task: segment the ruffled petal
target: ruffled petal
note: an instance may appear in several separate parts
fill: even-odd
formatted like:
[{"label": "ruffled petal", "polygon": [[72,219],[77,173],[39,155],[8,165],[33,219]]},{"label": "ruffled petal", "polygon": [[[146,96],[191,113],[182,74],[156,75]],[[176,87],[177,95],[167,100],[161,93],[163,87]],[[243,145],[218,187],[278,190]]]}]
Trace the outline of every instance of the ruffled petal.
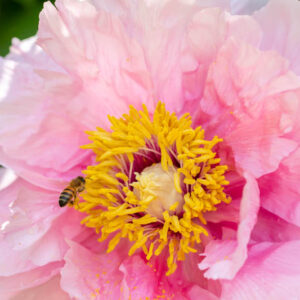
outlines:
[{"label": "ruffled petal", "polygon": [[[42,285],[43,284],[59,273],[59,271],[64,264],[61,262],[54,262],[44,266],[36,268],[30,271],[17,274],[12,276],[4,277],[0,277],[0,299],[12,299],[14,295],[18,298],[16,295],[21,291]],[[7,263],[12,263],[12,257],[7,259]],[[2,269],[2,263],[1,266]]]},{"label": "ruffled petal", "polygon": [[300,226],[300,189],[299,185],[300,175],[300,150],[299,148],[282,162],[278,170],[259,179],[259,184],[261,191],[262,207],[285,220],[298,226]]},{"label": "ruffled petal", "polygon": [[147,296],[150,298],[154,298],[159,288],[159,283],[158,279],[155,274],[155,271],[147,265],[145,263],[140,257],[134,255],[134,257],[126,259],[121,266],[120,270],[124,273],[124,288],[123,294],[126,299],[136,299],[143,298]]},{"label": "ruffled petal", "polygon": [[258,215],[257,222],[251,234],[252,241],[259,242],[282,242],[296,240],[300,240],[300,227],[293,224],[289,223],[283,219],[261,207]]},{"label": "ruffled petal", "polygon": [[[194,299],[189,297],[189,295],[195,295],[195,291],[199,292],[199,296],[208,297],[212,297],[206,299],[214,299],[214,294],[201,288],[192,281],[184,280],[182,272],[184,272],[180,269],[169,277],[165,276],[166,270],[163,270],[160,256],[147,262],[137,255],[125,259],[119,269],[124,273],[124,278],[122,284],[123,299],[147,299],[148,296],[151,299],[176,299],[181,300]],[[194,275],[197,276],[196,272]]]},{"label": "ruffled petal", "polygon": [[[288,259],[297,260],[295,248],[291,243],[279,243],[299,239],[298,174],[299,141],[299,103],[300,79],[289,69],[299,72],[294,49],[298,49],[295,25],[297,21],[291,5],[281,11],[276,0],[256,14],[256,21],[248,16],[233,16],[219,8],[203,8],[212,4],[225,4],[225,0],[200,1],[166,0],[137,1],[57,0],[56,7],[47,2],[42,13],[38,37],[39,46],[34,38],[21,42],[15,39],[10,54],[0,62],[0,162],[16,170],[19,179],[0,192],[1,201],[0,208],[1,235],[0,240],[0,287],[0,297],[19,299],[33,296],[40,299],[48,290],[57,289],[52,298],[107,299],[129,299],[171,297],[182,300],[193,299],[216,299],[221,294],[220,281],[222,279],[224,299],[242,299],[239,294],[249,286],[251,299],[267,297],[272,275],[278,285],[271,297],[277,293],[283,300],[283,286],[291,277],[290,289],[299,277]],[[67,181],[93,162],[92,154],[78,147],[88,142],[84,131],[99,126],[108,128],[107,113],[117,117],[128,111],[128,105],[133,104],[139,109],[144,102],[152,113],[158,99],[165,103],[168,109],[181,115],[186,111],[192,114],[195,126],[203,125],[209,138],[217,134],[225,140],[216,147],[217,154],[231,171],[246,178],[242,197],[231,181],[226,192],[234,198],[230,206],[220,205],[217,212],[205,214],[214,240],[209,242],[210,236],[204,239],[200,247],[205,247],[205,258],[197,254],[189,254],[185,261],[178,264],[177,271],[169,277],[162,275],[164,255],[156,257],[147,263],[142,253],[130,257],[123,255],[127,247],[120,246],[110,254],[104,254],[105,243],[97,243],[95,234],[88,230],[82,231],[79,215],[72,210],[58,208],[57,202],[59,193]],[[272,8],[279,17],[283,11],[288,16],[280,23],[287,38],[269,28],[269,12]],[[246,1],[232,2],[235,13],[250,13],[264,4],[263,0],[259,3]],[[266,277],[264,285],[258,288],[254,266],[260,268],[259,274]],[[274,42],[265,37],[270,31],[281,44],[285,40],[287,48],[283,50]],[[258,51],[263,37],[262,49],[274,49],[287,58],[294,66],[274,52]],[[279,244],[249,245],[251,237],[253,243],[271,241]],[[260,203],[260,191],[263,205],[258,215]],[[294,25],[287,30],[289,18]],[[61,291],[58,272],[61,267]],[[285,261],[282,257],[282,252],[289,256]]]},{"label": "ruffled petal", "polygon": [[[42,12],[38,35],[40,44],[46,52],[74,78],[81,78],[84,82],[84,93],[88,93],[89,111],[90,115],[99,117],[103,111],[115,115],[119,115],[127,109],[128,104],[133,104],[138,107],[144,102],[151,108],[153,102],[160,98],[166,102],[178,107],[180,102],[178,96],[180,88],[180,67],[176,62],[179,54],[177,50],[181,40],[182,26],[187,20],[186,16],[192,13],[194,6],[190,4],[185,4],[179,1],[158,3],[154,1],[147,3],[141,1],[136,3],[125,2],[121,5],[123,14],[111,13],[104,10],[88,1],[77,1],[63,0],[56,3],[58,11],[50,3],[46,3]],[[168,62],[165,61],[165,53],[170,46],[173,50],[168,55]],[[170,9],[172,17],[170,18]]]},{"label": "ruffled petal", "polygon": [[59,195],[55,193],[35,187],[18,178],[12,185],[0,192],[2,197],[9,200],[10,215],[1,228],[0,245],[0,264],[1,266],[0,275],[4,276],[8,276],[33,269],[38,266],[42,266],[54,261],[61,261],[68,247],[64,239],[75,237],[82,229],[80,225],[80,215],[72,210],[64,210],[59,207],[57,201]]},{"label": "ruffled petal", "polygon": [[95,114],[95,110],[111,112],[111,103],[119,108],[112,113],[117,114],[124,108],[124,103],[139,106],[141,102],[146,103],[151,111],[158,100],[163,100],[166,104],[167,108],[177,112],[186,110],[185,103],[190,107],[192,101],[199,100],[204,83],[207,66],[210,62],[208,58],[213,57],[223,39],[230,35],[237,36],[241,39],[257,44],[260,39],[260,31],[257,24],[248,17],[231,17],[220,9],[213,9],[208,11],[202,7],[221,4],[215,1],[157,1],[132,3],[128,2],[114,2],[110,5],[98,2],[62,0],[56,3],[58,11],[50,3],[46,4],[42,13],[39,31],[39,43],[46,52],[74,78],[80,77],[85,82],[84,91],[96,102],[95,93],[101,102],[90,110],[90,114]]},{"label": "ruffled petal", "polygon": [[205,277],[211,279],[232,279],[243,265],[247,258],[247,248],[251,233],[256,221],[260,203],[258,186],[256,180],[249,174],[245,174],[246,183],[245,185],[241,202],[240,213],[240,220],[237,232],[236,240],[228,240],[220,241],[222,240],[211,241],[205,249],[205,257],[198,267],[202,270],[208,269],[204,274]]},{"label": "ruffled petal", "polygon": [[[85,1],[60,0],[56,2],[57,10],[50,2],[46,3],[41,15],[38,43],[42,48],[37,45],[34,38],[21,42],[15,39],[9,56],[1,62],[2,71],[0,82],[0,89],[5,101],[1,104],[0,131],[0,155],[2,162],[15,169],[18,175],[44,188],[55,189],[55,185],[63,179],[69,179],[90,163],[90,153],[78,148],[88,142],[84,132],[97,126],[108,127],[107,114],[118,116],[127,111],[129,103],[139,107],[145,102],[151,111],[158,100],[164,101],[168,109],[181,113],[186,110],[193,112],[198,105],[203,93],[208,66],[213,60],[219,48],[228,37],[233,36],[254,45],[260,42],[260,32],[256,23],[248,17],[231,16],[220,9],[203,9],[203,7],[212,5],[215,1],[199,2],[168,1],[147,3],[142,1],[136,6],[130,2],[107,5]],[[26,102],[26,108],[21,104]]]},{"label": "ruffled petal", "polygon": [[292,241],[285,243],[262,243],[251,247],[248,253],[248,259],[243,267],[233,280],[229,281],[222,281],[222,294],[221,298],[225,300],[253,300],[268,299],[272,300],[285,299],[298,299],[300,292],[300,264],[299,255],[300,241]]},{"label": "ruffled petal", "polygon": [[[204,250],[201,250],[197,253],[191,253],[187,255],[185,259],[179,267],[178,271],[174,275],[169,278],[169,280],[172,284],[171,286],[171,290],[177,290],[181,287],[185,291],[185,295],[193,300],[196,295],[196,290],[198,294],[198,299],[208,297],[208,299],[220,296],[221,292],[221,286],[219,280],[206,279],[203,275],[205,272],[199,269],[198,264],[202,261],[203,257],[199,256],[199,252]],[[203,249],[203,247],[200,248]],[[193,295],[193,297],[190,296]]]},{"label": "ruffled petal", "polygon": [[193,300],[216,300],[220,298],[216,296],[208,291],[208,290],[200,288],[200,287],[195,285],[195,286],[192,287],[188,293],[188,299]]},{"label": "ruffled petal", "polygon": [[204,88],[205,88],[207,74],[209,67],[214,61],[219,50],[223,44],[228,38],[233,37],[254,45],[258,45],[261,39],[261,34],[259,26],[254,20],[249,17],[243,16],[231,16],[220,7],[204,9],[196,13],[188,24],[186,36],[184,40],[182,53],[180,58],[180,62],[182,73],[182,98],[186,100],[187,106],[185,110],[193,115],[195,109],[202,100]]},{"label": "ruffled petal", "polygon": [[[217,135],[224,138],[224,143],[220,144],[220,151],[228,147],[232,150],[235,164],[232,168],[246,170],[256,177],[272,172],[277,169],[282,159],[288,156],[297,146],[297,142],[292,138],[288,138],[288,134],[296,124],[297,114],[300,99],[298,93],[300,86],[300,78],[290,71],[287,62],[274,52],[261,52],[248,44],[232,39],[223,46],[218,55],[215,63],[210,67],[203,101],[201,102],[202,110],[209,115],[209,120],[206,126],[206,132],[210,135]],[[198,123],[202,117],[200,113]]]},{"label": "ruffled petal", "polygon": [[[55,65],[49,58],[45,63],[44,55],[39,54],[42,49],[35,45],[33,50],[28,53],[23,50],[10,55],[7,59],[0,59],[1,70],[0,81],[1,91],[5,99],[0,103],[0,141],[1,163],[14,169],[18,175],[29,178],[35,185],[40,183],[35,177],[41,177],[50,178],[56,182],[72,174],[80,172],[79,164],[84,165],[84,158],[89,155],[78,147],[88,141],[83,131],[88,128],[77,124],[78,116],[74,105],[69,102],[78,89],[63,71],[51,69],[48,65]],[[53,190],[54,184],[49,184]],[[66,111],[62,110],[63,106]]]},{"label": "ruffled petal", "polygon": [[61,271],[61,286],[72,298],[85,299],[91,300],[91,298],[98,299],[119,299],[122,294],[122,284],[123,274],[119,271],[120,259],[116,251],[109,254],[103,254],[99,255],[92,252],[83,247],[79,244],[69,241],[70,248],[65,257],[65,264]]},{"label": "ruffled petal", "polygon": [[254,14],[254,18],[259,22],[263,31],[263,38],[261,48],[264,50],[275,50],[290,61],[290,68],[300,76],[300,63],[299,59],[300,45],[300,37],[299,32],[300,20],[299,21],[300,10],[299,1],[272,0],[264,7],[259,11]]},{"label": "ruffled petal", "polygon": [[57,275],[53,277],[48,281],[38,286],[31,288],[25,290],[21,292],[14,296],[11,300],[23,300],[42,299],[46,296],[48,300],[68,300],[70,299],[69,295],[62,290],[60,286],[60,277],[61,276]]}]

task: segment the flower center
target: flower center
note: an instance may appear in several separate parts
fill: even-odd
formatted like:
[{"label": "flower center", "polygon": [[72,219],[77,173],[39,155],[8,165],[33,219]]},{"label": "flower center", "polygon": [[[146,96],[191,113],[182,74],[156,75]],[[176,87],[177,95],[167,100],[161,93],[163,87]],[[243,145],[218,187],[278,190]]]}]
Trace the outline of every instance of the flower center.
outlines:
[{"label": "flower center", "polygon": [[140,174],[136,172],[136,181],[131,184],[134,188],[133,191],[137,198],[144,202],[147,199],[151,199],[151,201],[146,208],[146,212],[151,215],[163,221],[163,211],[170,211],[178,213],[176,214],[181,213],[184,201],[181,193],[177,191],[174,182],[174,178],[177,172],[175,168],[170,168],[167,172],[163,170],[161,164],[152,164],[154,165],[145,168]]},{"label": "flower center", "polygon": [[224,176],[227,166],[220,165],[220,160],[212,150],[215,145],[222,140],[215,136],[212,140],[205,140],[204,131],[201,127],[191,128],[191,118],[188,113],[179,118],[165,110],[165,106],[159,101],[152,118],[144,105],[141,112],[130,106],[130,112],[119,119],[108,116],[111,123],[111,131],[106,131],[100,128],[93,132],[89,132],[92,143],[82,147],[91,149],[95,152],[97,163],[83,171],[86,175],[86,191],[82,194],[83,200],[79,203],[78,210],[88,215],[81,222],[88,227],[95,228],[96,232],[102,234],[98,241],[102,241],[114,234],[109,243],[107,251],[112,251],[117,245],[121,238],[127,238],[132,244],[128,255],[134,254],[139,248],[145,253],[146,259],[150,260],[153,255],[159,256],[163,251],[168,251],[168,268],[167,275],[173,274],[177,267],[177,261],[185,259],[185,255],[191,252],[196,252],[195,245],[201,242],[200,234],[209,235],[205,228],[206,222],[203,213],[216,210],[216,205],[222,202],[229,203],[230,199],[223,191],[225,185],[229,185]]}]

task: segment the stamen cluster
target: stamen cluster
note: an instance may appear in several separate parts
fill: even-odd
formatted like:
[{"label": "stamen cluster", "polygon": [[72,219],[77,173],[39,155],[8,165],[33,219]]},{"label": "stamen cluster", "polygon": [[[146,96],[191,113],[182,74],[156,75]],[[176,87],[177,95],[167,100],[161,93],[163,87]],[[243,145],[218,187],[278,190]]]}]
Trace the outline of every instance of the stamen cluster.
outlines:
[{"label": "stamen cluster", "polygon": [[[86,176],[86,192],[82,195],[83,199],[80,203],[78,209],[88,215],[81,222],[88,227],[95,228],[96,232],[102,234],[98,241],[102,241],[112,234],[115,234],[110,241],[107,251],[112,251],[117,245],[121,238],[127,238],[133,243],[129,251],[129,255],[134,254],[140,247],[149,261],[153,255],[159,256],[164,249],[168,249],[168,257],[167,262],[168,268],[167,275],[172,274],[177,268],[177,261],[184,260],[186,254],[197,251],[194,245],[201,242],[200,234],[209,235],[205,227],[206,223],[203,213],[216,210],[216,205],[222,202],[229,203],[230,199],[224,192],[224,186],[229,184],[224,176],[227,166],[219,165],[220,160],[212,150],[214,146],[223,140],[215,136],[212,140],[204,140],[204,130],[200,127],[193,129],[191,125],[191,118],[188,113],[178,119],[174,113],[169,113],[163,104],[159,102],[151,118],[145,105],[141,111],[137,111],[134,107],[130,107],[129,114],[125,114],[119,119],[109,116],[111,124],[111,132],[99,128],[95,131],[88,133],[92,143],[83,147],[95,151],[97,164],[90,166],[83,172]],[[182,196],[183,204],[178,211],[178,201],[163,212],[161,218],[150,213],[147,206],[158,197],[155,193],[148,193],[146,197],[138,197],[134,189],[138,188],[143,193],[140,176],[144,169],[155,164],[160,164],[165,173],[172,169],[172,176],[174,176],[174,189]]]}]

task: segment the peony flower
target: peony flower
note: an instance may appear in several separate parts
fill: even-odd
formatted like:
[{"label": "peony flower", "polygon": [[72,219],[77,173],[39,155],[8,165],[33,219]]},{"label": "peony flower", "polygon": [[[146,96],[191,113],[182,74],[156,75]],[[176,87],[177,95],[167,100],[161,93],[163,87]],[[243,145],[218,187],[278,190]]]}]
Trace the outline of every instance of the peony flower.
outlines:
[{"label": "peony flower", "polygon": [[[300,177],[299,118],[300,102],[299,25],[300,4],[296,1],[273,0],[260,2],[232,1],[232,7],[225,1],[187,1],[179,0],[151,1],[57,0],[55,6],[47,1],[41,13],[37,37],[21,41],[14,39],[8,56],[1,59],[0,96],[0,163],[14,171],[17,178],[0,191],[0,219],[1,223],[0,250],[0,299],[238,299],[297,299],[300,294],[299,282],[300,278],[300,193],[298,181]],[[79,176],[85,177],[85,190],[65,206],[75,189],[71,180]]]}]

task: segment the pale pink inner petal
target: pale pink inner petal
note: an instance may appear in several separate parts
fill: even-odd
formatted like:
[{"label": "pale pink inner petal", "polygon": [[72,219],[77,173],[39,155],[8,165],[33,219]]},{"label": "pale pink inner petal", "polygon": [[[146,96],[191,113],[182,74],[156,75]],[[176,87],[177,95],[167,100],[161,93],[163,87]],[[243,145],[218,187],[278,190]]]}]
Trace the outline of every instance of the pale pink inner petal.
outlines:
[{"label": "pale pink inner petal", "polygon": [[260,204],[259,191],[256,180],[249,174],[245,174],[246,181],[240,206],[240,221],[238,227],[236,240],[220,241],[221,240],[211,241],[205,249],[205,258],[199,265],[200,269],[204,270],[208,268],[204,275],[206,278],[213,279],[232,279],[243,265],[247,258],[247,248],[252,230],[256,222],[258,209]]}]

